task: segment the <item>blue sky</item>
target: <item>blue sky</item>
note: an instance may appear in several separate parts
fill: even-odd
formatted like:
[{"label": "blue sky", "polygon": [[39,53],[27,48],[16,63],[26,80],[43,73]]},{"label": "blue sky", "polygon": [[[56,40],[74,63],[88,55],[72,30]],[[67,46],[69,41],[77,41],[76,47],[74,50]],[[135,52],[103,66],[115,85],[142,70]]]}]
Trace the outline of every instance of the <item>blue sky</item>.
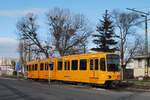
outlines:
[{"label": "blue sky", "polygon": [[17,52],[17,45],[16,26],[15,26],[18,19],[25,15],[25,14],[29,12],[33,12],[37,14],[39,17],[39,22],[37,22],[41,25],[40,30],[40,32],[45,33],[46,33],[48,29],[47,28],[45,24],[46,23],[46,19],[45,14],[48,9],[51,9],[55,7],[65,8],[69,8],[71,12],[77,13],[81,13],[85,15],[89,20],[91,27],[95,28],[96,23],[97,23],[99,18],[101,18],[103,13],[104,13],[105,9],[111,10],[116,9],[126,10],[126,8],[136,8],[139,10],[147,11],[150,10],[150,0],[0,0],[0,57],[4,56],[5,57],[12,57],[16,56]]}]

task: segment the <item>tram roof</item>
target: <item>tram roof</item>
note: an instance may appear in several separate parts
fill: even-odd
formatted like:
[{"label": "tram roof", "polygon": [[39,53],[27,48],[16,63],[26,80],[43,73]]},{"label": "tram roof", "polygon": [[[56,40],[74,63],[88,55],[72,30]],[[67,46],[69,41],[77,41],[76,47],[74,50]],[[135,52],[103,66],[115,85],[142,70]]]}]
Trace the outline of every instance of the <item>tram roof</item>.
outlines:
[{"label": "tram roof", "polygon": [[114,54],[116,53],[104,52],[95,52],[93,53],[92,51],[92,53],[78,54],[70,55],[59,57],[48,58],[42,59],[35,59],[31,61],[27,62],[27,64],[31,64],[37,62],[38,61],[42,62],[46,61],[50,61],[52,59],[59,59],[73,57],[80,57],[91,56],[95,57],[94,56],[96,57],[97,56],[109,54]]}]

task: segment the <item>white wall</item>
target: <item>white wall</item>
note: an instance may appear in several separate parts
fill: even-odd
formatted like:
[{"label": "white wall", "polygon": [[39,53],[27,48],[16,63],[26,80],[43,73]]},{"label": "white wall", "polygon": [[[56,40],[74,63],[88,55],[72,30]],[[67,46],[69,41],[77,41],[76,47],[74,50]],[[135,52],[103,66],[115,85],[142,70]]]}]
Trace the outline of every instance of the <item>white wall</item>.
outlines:
[{"label": "white wall", "polygon": [[0,75],[4,74],[8,75],[12,75],[14,70],[12,65],[11,64],[11,60],[13,59],[5,58],[0,58]]},{"label": "white wall", "polygon": [[4,74],[7,75],[13,75],[13,71],[14,71],[12,67],[13,66],[4,66],[0,65],[0,75]]},{"label": "white wall", "polygon": [[134,60],[132,60],[127,64],[126,69],[134,69]]},{"label": "white wall", "polygon": [[143,68],[135,68],[134,71],[134,77],[145,76],[145,69]]},{"label": "white wall", "polygon": [[[135,59],[134,62],[134,77],[145,76],[145,70],[146,60],[144,59],[139,60]],[[149,69],[148,76],[150,76],[150,68],[149,67],[148,71]]]},{"label": "white wall", "polygon": [[[129,69],[133,69],[134,71],[134,77],[145,76],[145,70],[146,60],[144,59],[139,60],[137,59],[132,59],[128,64],[126,68]],[[148,74],[150,77],[150,67],[148,70]]]}]

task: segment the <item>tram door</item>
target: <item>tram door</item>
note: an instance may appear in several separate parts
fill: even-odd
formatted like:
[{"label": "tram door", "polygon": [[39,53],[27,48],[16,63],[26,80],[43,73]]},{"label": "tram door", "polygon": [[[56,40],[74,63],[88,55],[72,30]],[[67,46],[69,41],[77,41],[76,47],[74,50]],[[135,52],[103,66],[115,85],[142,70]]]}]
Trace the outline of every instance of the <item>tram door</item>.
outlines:
[{"label": "tram door", "polygon": [[70,78],[70,61],[69,60],[65,60],[64,63],[64,71],[65,69],[64,73],[65,71],[64,76],[64,80],[68,81]]},{"label": "tram door", "polygon": [[54,66],[56,66],[54,61],[51,61],[49,64],[49,68],[50,66],[49,71],[49,75],[51,80],[54,80],[56,77],[56,67]]},{"label": "tram door", "polygon": [[97,81],[98,81],[98,68],[99,70],[98,62],[98,58],[91,58],[90,61],[90,81],[94,83]]}]

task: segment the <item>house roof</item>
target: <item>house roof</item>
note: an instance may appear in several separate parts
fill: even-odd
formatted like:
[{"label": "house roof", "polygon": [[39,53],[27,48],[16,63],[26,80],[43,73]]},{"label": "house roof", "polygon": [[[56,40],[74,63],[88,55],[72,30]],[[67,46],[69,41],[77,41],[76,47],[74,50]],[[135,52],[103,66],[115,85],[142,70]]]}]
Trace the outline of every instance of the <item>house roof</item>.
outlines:
[{"label": "house roof", "polygon": [[134,57],[133,59],[144,59],[149,58],[150,60],[150,53],[147,57],[147,55],[139,55]]}]

